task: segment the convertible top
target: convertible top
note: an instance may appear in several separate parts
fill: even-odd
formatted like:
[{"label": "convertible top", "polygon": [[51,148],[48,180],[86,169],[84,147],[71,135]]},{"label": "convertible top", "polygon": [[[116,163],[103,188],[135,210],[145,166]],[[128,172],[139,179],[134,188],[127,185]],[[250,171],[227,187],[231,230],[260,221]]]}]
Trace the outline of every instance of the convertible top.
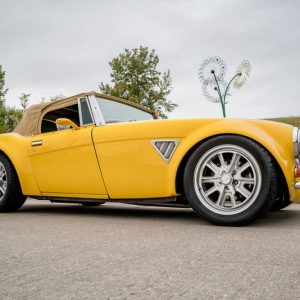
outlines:
[{"label": "convertible top", "polygon": [[21,120],[16,127],[13,132],[26,136],[30,136],[40,134],[41,124],[43,117],[47,112],[65,107],[77,103],[77,99],[80,97],[90,96],[92,95],[103,98],[123,103],[140,109],[152,114],[155,118],[155,112],[148,109],[144,107],[127,100],[122,99],[117,97],[106,95],[94,92],[89,92],[87,93],[83,93],[79,94],[66,98],[54,101],[43,103],[38,104],[30,106],[25,112]]}]

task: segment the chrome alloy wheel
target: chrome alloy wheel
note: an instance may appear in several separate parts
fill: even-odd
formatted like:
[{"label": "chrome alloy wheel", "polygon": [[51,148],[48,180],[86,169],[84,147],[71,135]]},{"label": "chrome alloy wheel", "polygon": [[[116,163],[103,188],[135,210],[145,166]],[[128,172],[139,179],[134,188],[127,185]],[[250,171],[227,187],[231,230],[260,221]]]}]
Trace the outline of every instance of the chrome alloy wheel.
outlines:
[{"label": "chrome alloy wheel", "polygon": [[227,215],[233,215],[244,211],[251,206],[258,196],[261,186],[262,178],[260,168],[255,158],[245,149],[235,145],[228,144],[215,147],[206,152],[200,159],[197,164],[195,169],[193,178],[195,191],[200,202],[211,211],[218,214]]},{"label": "chrome alloy wheel", "polygon": [[0,201],[2,200],[6,193],[7,185],[7,176],[6,171],[4,166],[0,161]]}]

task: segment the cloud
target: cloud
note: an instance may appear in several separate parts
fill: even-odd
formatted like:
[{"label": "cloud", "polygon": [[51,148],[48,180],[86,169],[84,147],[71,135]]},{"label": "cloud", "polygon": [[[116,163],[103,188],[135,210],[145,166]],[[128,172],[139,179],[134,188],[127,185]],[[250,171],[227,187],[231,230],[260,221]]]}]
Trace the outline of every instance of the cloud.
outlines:
[{"label": "cloud", "polygon": [[110,68],[107,63],[126,48],[132,48],[141,45],[155,48],[160,58],[160,70],[170,69],[173,79],[173,90],[170,96],[179,106],[170,117],[221,117],[221,110],[218,104],[210,103],[202,97],[200,82],[197,77],[197,70],[202,60],[209,56],[219,55],[228,63],[228,77],[233,73],[237,65],[244,59],[249,59],[252,64],[253,71],[247,85],[241,90],[233,90],[228,106],[228,116],[258,118],[277,116],[300,115],[298,93],[300,60],[298,58],[300,38],[298,13],[300,8],[300,1],[240,1],[236,0],[226,1],[215,0],[205,1],[192,0],[188,1],[106,1],[102,0],[72,1],[35,0],[19,1],[14,0],[6,1],[0,0],[0,34],[1,38],[0,63],[7,72],[7,85],[10,89],[7,99],[9,105],[18,105],[17,99],[21,92],[32,93],[32,103],[39,102],[42,97],[48,97],[59,93],[67,96],[84,91],[97,90],[100,81],[109,81]]}]

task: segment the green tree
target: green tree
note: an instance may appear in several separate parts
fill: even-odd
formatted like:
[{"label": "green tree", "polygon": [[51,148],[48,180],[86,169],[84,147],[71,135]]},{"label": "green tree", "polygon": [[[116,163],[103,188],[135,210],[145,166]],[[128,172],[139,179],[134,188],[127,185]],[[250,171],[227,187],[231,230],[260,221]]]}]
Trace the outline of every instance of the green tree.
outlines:
[{"label": "green tree", "polygon": [[31,94],[22,93],[20,97],[19,98],[20,102],[20,106],[21,106],[23,112],[27,109],[29,102],[29,96],[30,98]]},{"label": "green tree", "polygon": [[6,101],[5,97],[7,93],[8,89],[8,88],[5,87],[5,71],[2,71],[2,67],[0,64],[0,133],[2,133],[11,132],[22,118],[24,112],[28,105],[30,94],[22,93],[20,97],[19,97],[21,108],[21,109],[14,107],[9,107],[6,105]]},{"label": "green tree", "polygon": [[3,108],[5,105],[5,97],[8,91],[8,90],[9,89],[5,88],[5,71],[2,71],[2,65],[0,65],[0,108]]},{"label": "green tree", "polygon": [[5,97],[7,93],[8,89],[6,88],[5,87],[5,71],[2,71],[2,65],[0,65],[0,133],[2,133],[6,132],[5,119],[6,114],[5,109]]},{"label": "green tree", "polygon": [[43,103],[47,102],[60,100],[66,98],[65,96],[61,94],[57,94],[57,95],[46,98],[44,96],[41,100],[41,103]]},{"label": "green tree", "polygon": [[5,109],[5,132],[9,132],[13,131],[22,118],[23,115],[28,106],[29,100],[31,94],[26,93],[22,93],[20,97],[19,98],[21,109],[14,107],[10,107],[6,106]]},{"label": "green tree", "polygon": [[99,86],[102,93],[123,98],[148,108],[156,111],[159,117],[163,118],[167,118],[166,113],[171,112],[178,106],[166,98],[170,93],[172,89],[172,81],[169,69],[168,71],[162,73],[157,70],[157,66],[159,62],[159,58],[154,49],[150,50],[146,47],[141,46],[130,50],[126,49],[109,63],[112,71],[110,75],[111,79],[111,84],[101,82]]},{"label": "green tree", "polygon": [[5,132],[12,132],[21,119],[23,115],[23,110],[15,107],[6,107],[5,112]]}]

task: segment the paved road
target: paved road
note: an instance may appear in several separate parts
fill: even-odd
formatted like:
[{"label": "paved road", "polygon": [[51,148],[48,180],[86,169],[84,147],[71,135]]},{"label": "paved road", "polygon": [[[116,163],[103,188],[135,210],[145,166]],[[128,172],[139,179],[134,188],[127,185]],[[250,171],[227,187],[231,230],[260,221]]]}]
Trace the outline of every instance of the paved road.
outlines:
[{"label": "paved road", "polygon": [[247,227],[219,227],[211,225],[202,219],[195,216],[191,209],[149,208],[116,204],[106,204],[102,207],[88,208],[75,205],[52,204],[30,200],[19,213],[0,214],[0,299],[171,299],[300,299],[300,205],[293,205],[289,208],[277,213],[270,213],[263,219]]}]

